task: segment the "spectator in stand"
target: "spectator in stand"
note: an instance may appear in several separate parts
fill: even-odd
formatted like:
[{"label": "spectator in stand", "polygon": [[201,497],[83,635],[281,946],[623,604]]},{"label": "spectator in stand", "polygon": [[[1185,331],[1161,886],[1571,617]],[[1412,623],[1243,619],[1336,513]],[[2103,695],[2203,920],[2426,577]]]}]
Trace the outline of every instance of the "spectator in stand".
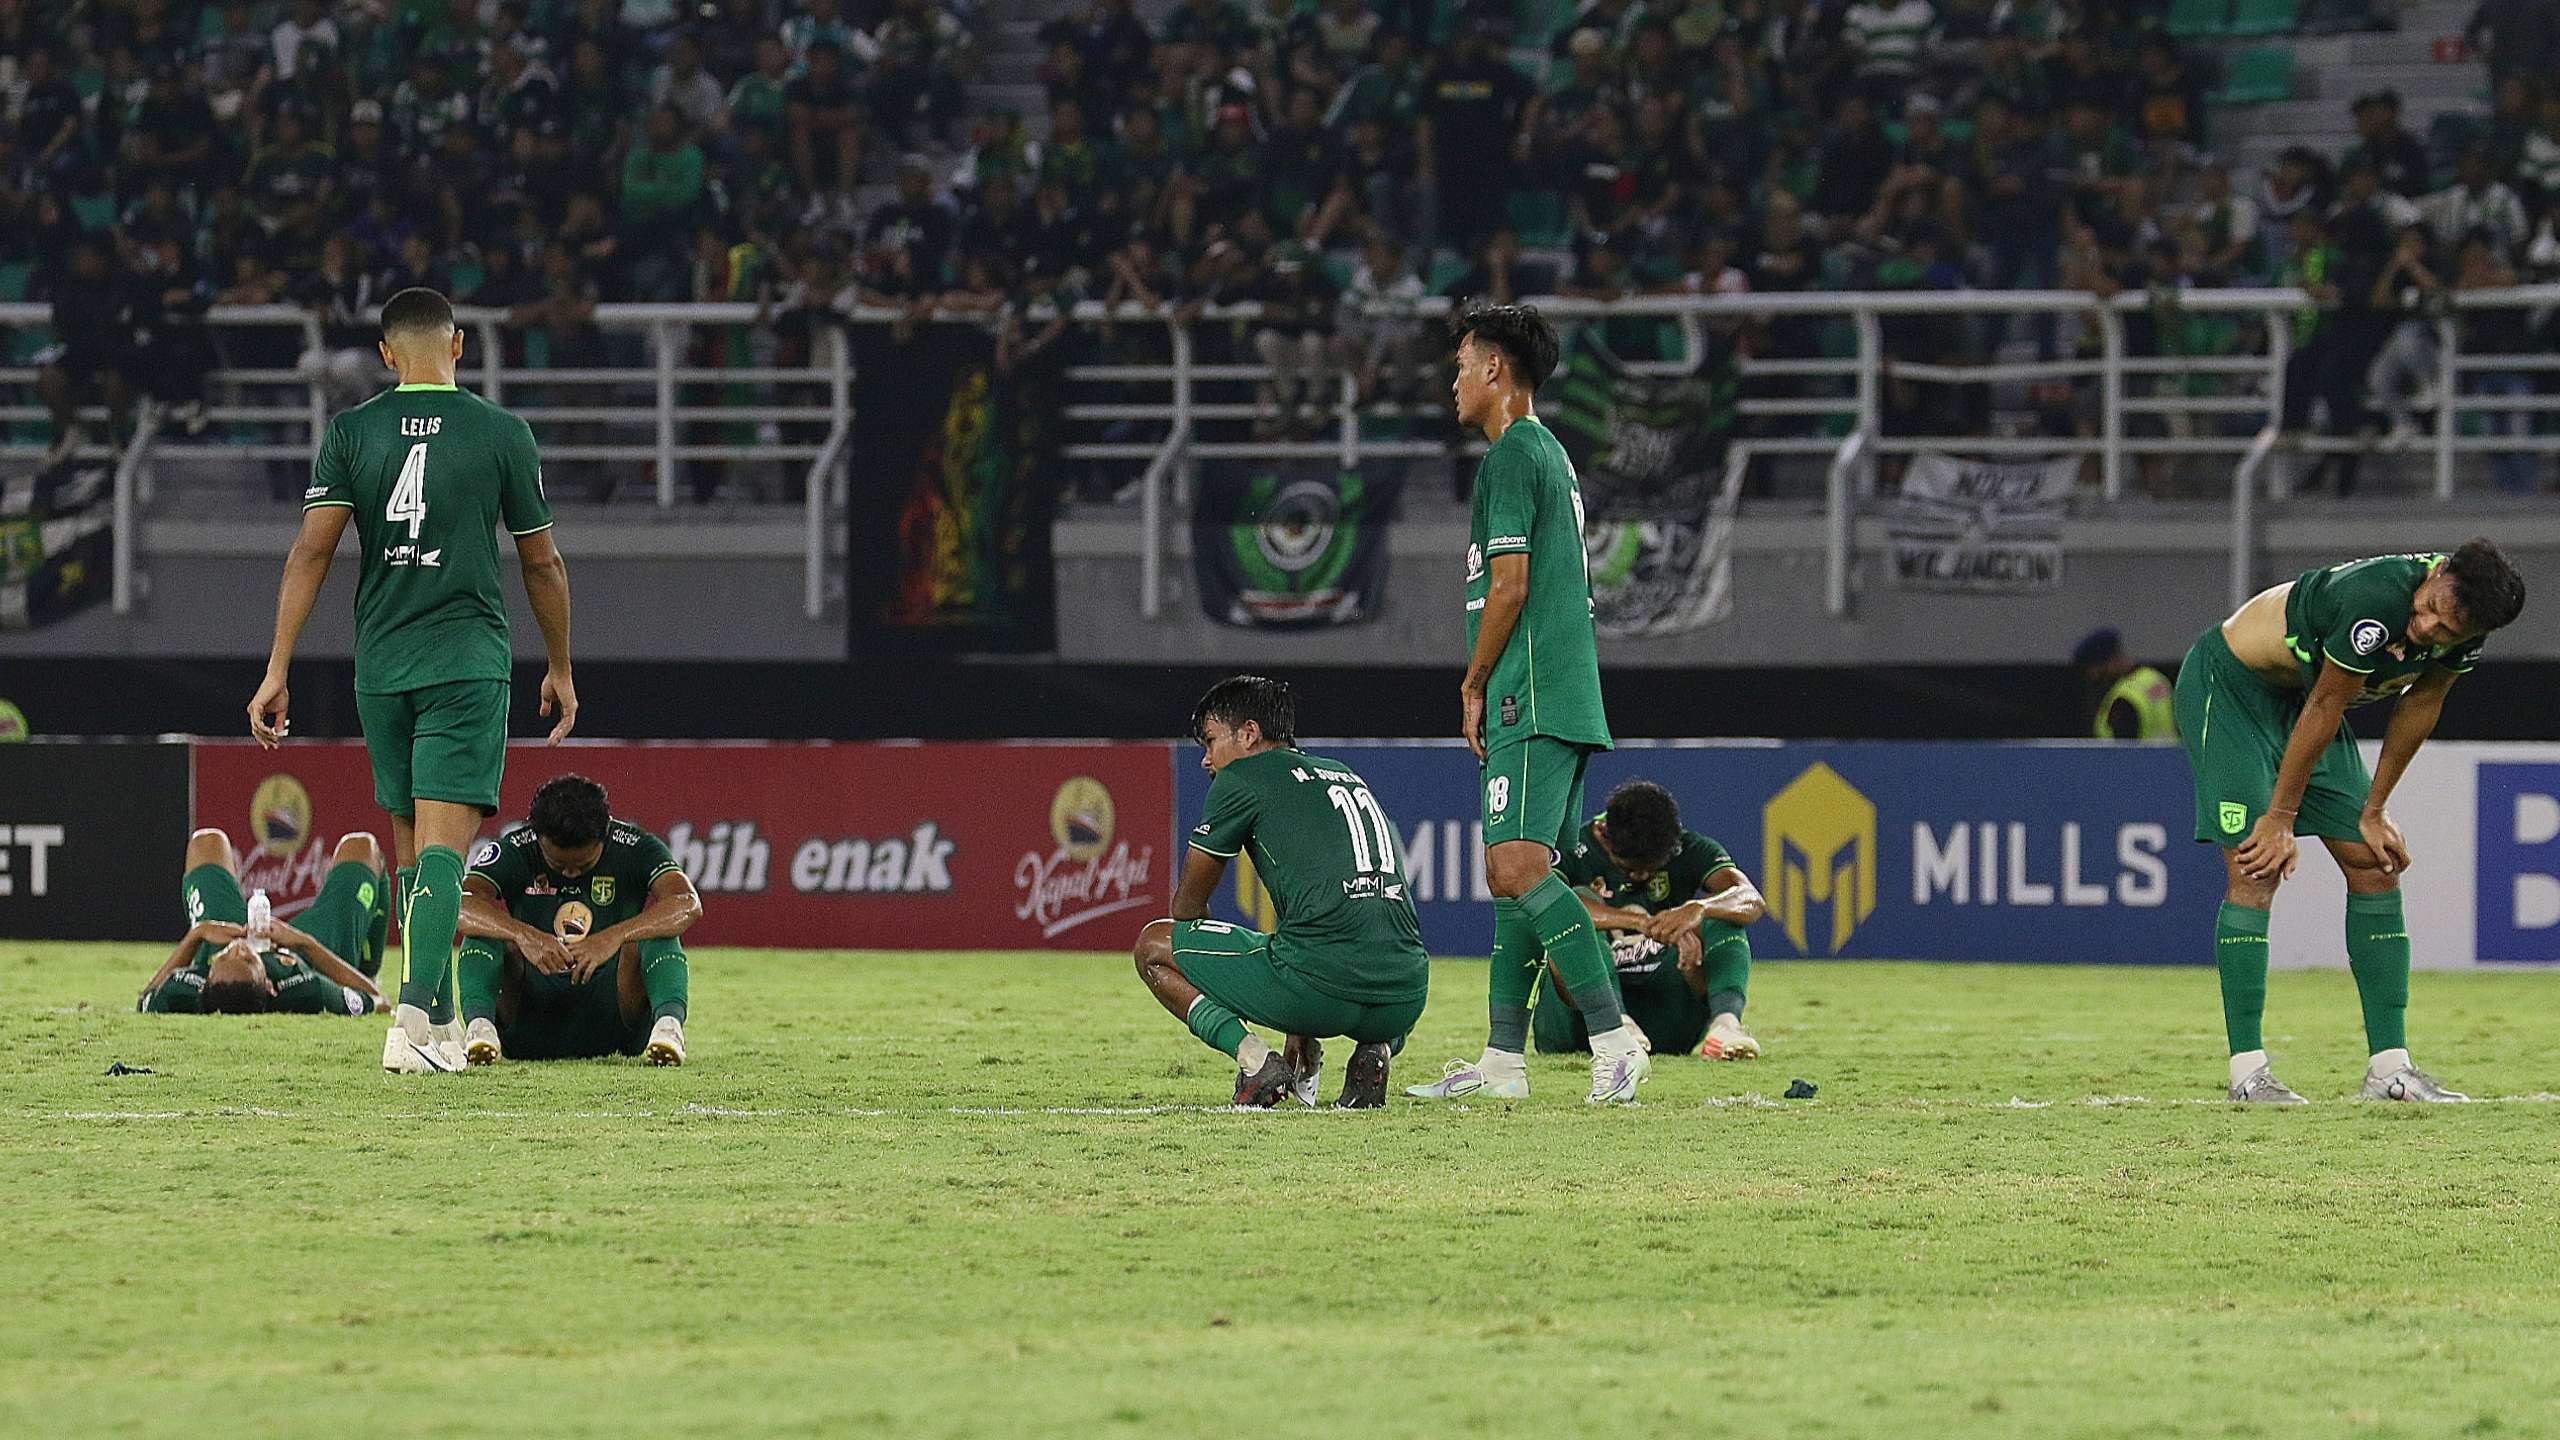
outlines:
[{"label": "spectator in stand", "polygon": [[273,73],[276,80],[289,83],[296,79],[307,65],[324,64],[342,48],[341,33],[324,0],[293,0],[291,15],[274,26],[270,36],[273,56]]},{"label": "spectator in stand", "polygon": [[1341,159],[1336,188],[1344,206],[1356,205],[1372,224],[1421,254],[1429,254],[1438,234],[1438,188],[1426,178],[1409,142],[1391,138],[1385,120],[1373,116],[1361,118],[1350,126],[1350,144]]},{"label": "spectator in stand", "polygon": [[719,80],[704,68],[702,43],[690,33],[678,33],[669,45],[667,61],[653,73],[650,85],[651,105],[670,107],[702,138],[709,139],[725,128],[727,99]]},{"label": "spectator in stand", "polygon": [[2447,287],[2430,265],[2431,236],[2424,223],[2413,223],[2400,230],[2393,252],[2372,281],[2367,302],[2380,327],[2387,327],[2384,342],[2370,365],[2365,384],[2390,424],[2384,442],[2393,449],[2405,445],[2417,434],[2412,410],[2435,408],[2434,382],[2439,371],[2436,329],[2428,313],[2442,302]]},{"label": "spectator in stand", "polygon": [[[832,223],[849,228],[854,219],[853,189],[859,182],[864,139],[858,94],[843,67],[844,52],[835,40],[820,37],[807,45],[805,73],[788,83],[786,108],[792,168],[811,205],[804,224]],[[831,7],[831,0],[815,0],[816,4]]]},{"label": "spectator in stand", "polygon": [[2560,10],[2549,0],[2480,0],[2465,27],[2465,38],[2473,47],[2487,50],[2487,65],[2494,84],[2509,76],[2520,76],[2546,86],[2560,70]]},{"label": "spectator in stand", "polygon": [[1362,260],[1339,297],[1336,346],[1339,363],[1352,374],[1359,404],[1386,402],[1410,407],[1419,405],[1432,389],[1433,371],[1445,357],[1418,313],[1427,289],[1402,247],[1390,238],[1374,233],[1365,246]]},{"label": "spectator in stand", "polygon": [[1872,106],[1884,109],[1896,108],[1916,76],[1937,24],[1937,12],[1928,0],[1859,0],[1847,8],[1842,23],[1843,40],[1855,56],[1856,80]]},{"label": "spectator in stand", "polygon": [[374,342],[379,339],[379,307],[390,294],[377,273],[367,268],[357,242],[348,234],[332,234],[324,243],[318,268],[291,285],[289,300],[311,312],[320,325],[320,344],[304,352],[295,367],[306,382],[321,388],[330,411],[346,408],[380,390],[385,372]]},{"label": "spectator in stand", "polygon": [[2341,171],[2362,162],[2374,165],[2383,188],[2398,196],[2414,198],[2432,190],[2430,165],[2424,143],[2401,126],[2401,100],[2396,90],[2388,88],[2359,97],[2351,109],[2358,138],[2341,159]]},{"label": "spectator in stand", "polygon": [[1262,393],[1255,434],[1266,439],[1284,434],[1311,439],[1334,404],[1336,379],[1330,364],[1330,328],[1335,297],[1321,265],[1293,245],[1275,245],[1268,222],[1258,211],[1249,213],[1231,241],[1217,242],[1234,253],[1235,270],[1246,278],[1234,298],[1260,303],[1262,317],[1252,339],[1256,352],[1272,373]]},{"label": "spectator in stand", "polygon": [[942,286],[956,225],[950,204],[933,193],[931,166],[925,155],[912,153],[900,160],[894,199],[873,212],[865,231],[866,241],[873,251],[899,251],[901,272],[912,278],[915,293],[934,293]]},{"label": "spectator in stand", "polygon": [[2263,278],[2260,212],[2255,202],[2234,192],[2227,164],[2207,156],[2198,171],[2197,195],[2182,217],[2183,227],[2194,231],[2200,243],[2199,262],[2203,283],[2219,286],[2258,283]]},{"label": "spectator in stand", "polygon": [[2430,228],[2436,235],[2466,239],[2476,234],[2485,235],[2496,248],[2501,260],[2520,254],[2530,235],[2530,223],[2525,206],[2513,189],[2495,178],[2487,146],[2476,142],[2464,148],[2457,163],[2457,184],[2428,197],[2421,207]]},{"label": "spectator in stand", "polygon": [[1555,277],[1551,266],[1526,258],[1517,231],[1507,226],[1497,230],[1479,249],[1472,267],[1445,288],[1444,293],[1458,300],[1510,304],[1532,296],[1554,293]]},{"label": "spectator in stand", "polygon": [[126,322],[131,277],[123,273],[105,238],[84,233],[71,243],[68,266],[52,283],[51,330],[56,342],[37,354],[39,391],[50,413],[57,437],[47,455],[48,464],[73,456],[88,442],[77,413],[81,404],[93,395],[109,407],[109,446],[119,450],[128,431],[131,392],[125,373],[130,358]]},{"label": "spectator in stand", "polygon": [[877,64],[869,82],[881,126],[894,145],[906,146],[917,123],[938,141],[948,143],[963,102],[966,82],[975,71],[974,39],[955,15],[927,0],[892,0],[892,11],[873,33]]},{"label": "spectator in stand", "polygon": [[[2458,311],[2457,346],[2466,357],[2530,354],[2538,348],[2527,312],[2518,306]],[[2501,289],[2517,285],[2519,276],[2489,233],[2474,231],[2461,237],[2454,283],[2456,291]],[[2507,451],[2493,454],[2488,462],[2494,486],[2509,493],[2530,493],[2535,487],[2535,457],[2527,452]],[[2463,387],[2467,394],[2520,398],[2533,392],[2532,378],[2524,372],[2475,370],[2465,373]],[[2515,411],[2492,411],[2481,416],[2484,433],[2502,439],[2519,439],[2531,433],[2527,413]]]},{"label": "spectator in stand", "polygon": [[620,248],[638,299],[664,301],[679,299],[687,285],[689,239],[706,202],[706,160],[701,148],[690,140],[683,117],[672,105],[660,105],[648,115],[646,143],[632,148],[621,176]]},{"label": "spectator in stand", "polygon": [[2520,185],[2531,192],[2544,204],[2560,194],[2560,87],[2543,96],[2539,106],[2539,123],[2523,142],[2514,174]]},{"label": "spectator in stand", "polygon": [[1503,221],[1515,167],[1528,158],[1533,95],[1527,81],[1506,60],[1493,25],[1480,19],[1468,21],[1454,54],[1426,82],[1417,146],[1425,178],[1438,185],[1444,237],[1462,248],[1472,248]]},{"label": "spectator in stand", "polygon": [[1895,149],[1876,118],[1874,102],[1865,94],[1854,92],[1841,97],[1819,159],[1818,177],[1808,207],[1827,222],[1845,228],[1867,213],[1873,205],[1895,163]]}]

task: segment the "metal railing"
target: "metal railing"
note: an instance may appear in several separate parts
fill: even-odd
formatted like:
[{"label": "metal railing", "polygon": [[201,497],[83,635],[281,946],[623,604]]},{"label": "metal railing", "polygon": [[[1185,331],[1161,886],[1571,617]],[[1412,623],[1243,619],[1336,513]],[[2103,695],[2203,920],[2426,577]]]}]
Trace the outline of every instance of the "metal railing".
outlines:
[{"label": "metal railing", "polygon": [[[1931,449],[1971,455],[2094,456],[2099,499],[2125,495],[2128,457],[2234,457],[2235,585],[2256,513],[2241,489],[2263,471],[2272,498],[2289,494],[2288,454],[2368,449],[2355,439],[2296,436],[2279,445],[2294,322],[2313,302],[2290,288],[2099,296],[2069,291],[1840,292],[1538,300],[1557,321],[1660,321],[1677,340],[1667,353],[1629,368],[1662,375],[1697,371],[1721,328],[1751,321],[1828,325],[1845,337],[1838,354],[1743,355],[1734,367],[1746,390],[1736,405],[1753,463],[1791,458],[1826,463],[1826,592],[1835,613],[1848,607],[1857,514],[1877,495],[1879,461]],[[684,357],[697,337],[742,329],[762,337],[778,316],[748,304],[603,304],[591,318],[627,363],[578,366],[510,365],[504,312],[465,307],[465,381],[532,423],[549,461],[652,466],[656,507],[675,507],[686,462],[805,463],[803,562],[807,614],[825,610],[830,527],[840,522],[855,429],[852,355],[844,327],[915,320],[905,311],[854,307],[833,312],[806,364],[692,364]],[[1231,340],[1249,332],[1258,307],[1105,309],[1088,301],[1071,314],[1075,324],[1162,330],[1161,358],[1109,357],[1067,367],[1065,458],[1073,462],[1137,463],[1143,610],[1160,613],[1166,524],[1188,503],[1193,462],[1222,458],[1357,463],[1448,456],[1449,439],[1375,433],[1394,408],[1362,405],[1347,367],[1332,376],[1323,439],[1253,433],[1270,373],[1245,347],[1232,359],[1203,344],[1223,326]],[[2516,393],[2515,377],[2560,372],[2560,355],[2466,353],[2460,317],[2479,309],[2560,307],[2560,285],[2453,293],[2430,319],[2437,343],[2433,430],[2424,456],[2435,499],[2452,498],[2463,458],[2560,452],[2560,435],[2529,433],[2542,416],[2560,416],[2560,393]],[[147,429],[117,465],[118,612],[133,602],[139,512],[152,494],[156,462],[309,463],[329,417],[327,382],[301,367],[223,362],[211,375],[213,437],[197,441]],[[2056,381],[2095,386],[2094,434],[1887,434],[1887,385],[1996,385]],[[1897,357],[1888,343],[1891,324],[1932,317],[1978,323],[2039,315],[2089,327],[2093,352],[2050,361],[1972,364]],[[2130,323],[2140,314],[2226,316],[2247,326],[2253,350],[2207,355],[2131,354]],[[322,350],[320,321],[294,306],[217,307],[207,318],[219,340],[269,335],[300,351]],[[43,408],[27,396],[38,372],[27,364],[1,367],[0,456],[40,455]],[[47,306],[0,304],[0,330],[42,330]],[[753,440],[688,437],[688,427],[757,426]],[[2499,418],[2524,433],[2466,434],[2471,418]],[[1414,323],[1439,323],[1450,302],[1435,297],[1416,306]],[[2499,393],[2476,393],[2467,380],[2508,376]],[[935,315],[927,323],[987,323],[983,315]]]}]

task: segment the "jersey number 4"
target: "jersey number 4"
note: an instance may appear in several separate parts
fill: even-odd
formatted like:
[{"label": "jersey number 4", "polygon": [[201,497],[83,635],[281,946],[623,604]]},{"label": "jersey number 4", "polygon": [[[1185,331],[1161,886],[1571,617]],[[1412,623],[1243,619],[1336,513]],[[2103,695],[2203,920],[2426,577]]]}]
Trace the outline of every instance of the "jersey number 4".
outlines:
[{"label": "jersey number 4", "polygon": [[1328,787],[1328,797],[1335,808],[1343,814],[1349,834],[1355,870],[1361,873],[1374,873],[1392,876],[1398,873],[1398,845],[1393,831],[1366,787],[1335,785]]},{"label": "jersey number 4", "polygon": [[406,523],[408,540],[418,541],[427,513],[425,490],[427,443],[422,441],[411,446],[389,496],[385,511],[385,520],[394,526]]}]

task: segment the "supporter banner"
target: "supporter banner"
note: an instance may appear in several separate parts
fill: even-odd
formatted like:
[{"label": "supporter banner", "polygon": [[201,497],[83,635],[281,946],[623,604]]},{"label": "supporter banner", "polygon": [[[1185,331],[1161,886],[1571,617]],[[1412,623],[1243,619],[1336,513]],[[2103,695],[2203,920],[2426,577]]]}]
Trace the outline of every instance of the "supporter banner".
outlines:
[{"label": "supporter banner", "polygon": [[2057,589],[2062,579],[2061,522],[2081,465],[2077,457],[2021,462],[1962,460],[1938,454],[1916,455],[1906,472],[1897,505],[1888,519],[1888,575],[1901,588],[1988,594],[2024,593]]},{"label": "supporter banner", "polygon": [[188,828],[186,751],[184,746],[143,743],[35,743],[0,745],[0,940],[138,940],[176,936],[185,926],[177,889]]},{"label": "supporter banner", "polygon": [[1206,462],[1200,467],[1192,546],[1201,605],[1210,619],[1235,626],[1298,628],[1356,623],[1376,615],[1387,570],[1386,527],[1403,479],[1399,472],[1368,473],[1319,465],[1256,465],[1240,462]]},{"label": "supporter banner", "polygon": [[[1045,650],[1055,647],[1051,524],[1056,488],[1056,386],[1062,355],[1055,348],[1020,363],[991,333],[972,327],[929,324],[906,333],[866,326],[857,330],[854,402],[862,430],[862,463],[854,466],[849,574],[857,578],[850,613],[857,650],[885,637],[960,650]],[[881,514],[896,517],[889,527],[874,522]]]},{"label": "supporter banner", "polygon": [[1732,612],[1731,555],[1741,476],[1729,475],[1704,519],[1602,521],[1586,525],[1584,534],[1596,633],[1605,638],[1634,638],[1682,633],[1728,618]]},{"label": "supporter banner", "polygon": [[[1752,930],[1754,950],[1769,956],[2210,964],[2209,920],[2224,883],[2215,853],[2190,841],[2192,805],[2184,759],[2177,750],[2130,745],[1871,744],[1633,746],[1592,760],[1587,802],[1595,812],[1616,783],[1646,777],[1672,788],[1691,827],[1722,840],[1770,901],[1770,917]],[[1493,919],[1481,856],[1477,763],[1462,747],[1437,745],[1313,746],[1358,768],[1404,839],[1409,886],[1435,954],[1483,954]],[[1207,778],[1177,766],[1180,813],[1197,814]],[[1242,922],[1254,919],[1228,883],[1218,895],[1219,914]]]},{"label": "supporter banner", "polygon": [[105,464],[67,460],[0,482],[0,629],[24,629],[54,621],[109,593],[113,572],[113,470]]},{"label": "supporter banner", "polygon": [[[1169,895],[1170,778],[1163,744],[714,745],[710,744],[511,746],[499,825],[521,818],[541,781],[574,770],[607,785],[616,814],[661,834],[705,896],[706,914],[690,938],[696,943],[779,947],[952,949],[1125,948],[1143,921],[1163,914]],[[195,823],[226,829],[242,852],[250,886],[267,888],[280,914],[300,909],[315,895],[337,839],[357,829],[388,837],[388,820],[375,806],[360,743],[298,743],[270,753],[247,744],[199,743],[195,748]]]},{"label": "supporter banner", "polygon": [[1693,375],[1658,376],[1633,373],[1608,348],[1593,326],[1570,333],[1559,373],[1540,388],[1540,417],[1566,447],[1575,467],[1586,506],[1586,520],[1606,521],[1704,517],[1714,497],[1735,415],[1736,384],[1729,355]]}]

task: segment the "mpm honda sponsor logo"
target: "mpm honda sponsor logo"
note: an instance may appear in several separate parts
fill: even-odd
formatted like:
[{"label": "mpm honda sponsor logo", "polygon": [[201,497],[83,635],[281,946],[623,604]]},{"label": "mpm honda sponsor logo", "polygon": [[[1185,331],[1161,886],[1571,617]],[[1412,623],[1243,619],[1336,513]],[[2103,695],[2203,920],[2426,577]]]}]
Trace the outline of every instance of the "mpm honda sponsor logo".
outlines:
[{"label": "mpm honda sponsor logo", "polygon": [[1015,916],[1040,926],[1042,938],[1050,938],[1108,915],[1151,904],[1155,900],[1149,890],[1153,845],[1132,848],[1126,840],[1115,840],[1116,812],[1109,789],[1092,776],[1076,776],[1064,782],[1053,797],[1049,821],[1054,848],[1046,853],[1026,852],[1016,865],[1014,878],[1019,896]]}]

